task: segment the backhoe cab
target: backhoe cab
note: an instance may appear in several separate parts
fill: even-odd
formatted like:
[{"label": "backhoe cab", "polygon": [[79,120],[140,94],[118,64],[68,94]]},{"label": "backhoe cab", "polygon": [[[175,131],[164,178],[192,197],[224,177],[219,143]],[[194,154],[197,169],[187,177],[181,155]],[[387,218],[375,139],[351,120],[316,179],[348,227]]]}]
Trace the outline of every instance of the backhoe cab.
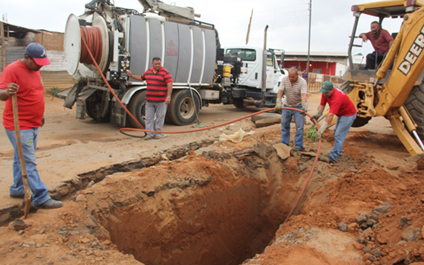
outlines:
[{"label": "backhoe cab", "polygon": [[[355,19],[348,49],[349,67],[344,76],[345,83],[340,87],[350,98],[358,110],[357,118],[352,126],[357,127],[365,125],[372,117],[383,116],[389,120],[395,132],[411,155],[422,154],[424,148],[420,139],[424,139],[424,86],[423,82],[424,58],[424,4],[424,0],[392,0],[367,3],[351,6]],[[366,70],[362,61],[357,60],[357,55],[364,51],[357,49],[363,49],[359,35],[358,25],[361,17],[370,17],[381,24],[383,29],[387,20],[399,19],[401,25],[398,33],[391,34],[395,39],[383,61],[372,70]]]}]

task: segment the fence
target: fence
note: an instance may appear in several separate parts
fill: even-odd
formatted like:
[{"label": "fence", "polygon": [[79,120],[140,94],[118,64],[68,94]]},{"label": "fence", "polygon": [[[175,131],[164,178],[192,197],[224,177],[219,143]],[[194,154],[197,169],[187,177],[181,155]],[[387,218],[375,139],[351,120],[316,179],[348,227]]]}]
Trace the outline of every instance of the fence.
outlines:
[{"label": "fence", "polygon": [[342,79],[338,77],[328,75],[313,73],[309,73],[308,80],[308,93],[318,93],[324,81],[331,81],[335,87],[339,88],[342,83],[343,83],[343,79]]}]

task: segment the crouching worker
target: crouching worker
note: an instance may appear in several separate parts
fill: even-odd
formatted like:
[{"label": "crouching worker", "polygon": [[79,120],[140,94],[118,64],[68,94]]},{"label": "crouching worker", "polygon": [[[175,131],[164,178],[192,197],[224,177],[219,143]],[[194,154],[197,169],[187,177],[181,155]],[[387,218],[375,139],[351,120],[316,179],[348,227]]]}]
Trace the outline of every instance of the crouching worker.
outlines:
[{"label": "crouching worker", "polygon": [[337,118],[338,116],[334,132],[335,142],[333,147],[329,154],[330,155],[325,155],[331,163],[336,163],[339,156],[342,154],[343,144],[352,125],[357,115],[357,111],[354,105],[348,96],[344,92],[334,88],[332,83],[329,81],[324,81],[320,90],[322,93],[321,101],[316,114],[311,118],[318,120],[322,116],[326,103],[328,103],[330,108],[329,113],[317,133],[318,139],[320,139],[325,130],[326,130],[336,114]]}]

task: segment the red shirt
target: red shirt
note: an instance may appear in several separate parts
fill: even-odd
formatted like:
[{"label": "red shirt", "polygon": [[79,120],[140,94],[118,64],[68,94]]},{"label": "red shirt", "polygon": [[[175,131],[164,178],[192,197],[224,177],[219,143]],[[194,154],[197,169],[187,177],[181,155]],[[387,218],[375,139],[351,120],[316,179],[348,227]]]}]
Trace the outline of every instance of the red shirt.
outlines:
[{"label": "red shirt", "polygon": [[142,80],[146,80],[147,85],[146,96],[147,101],[162,102],[166,101],[167,93],[167,83],[173,83],[172,77],[168,70],[163,67],[161,67],[155,74],[152,67],[148,70],[141,76]]},{"label": "red shirt", "polygon": [[378,38],[376,39],[373,38],[373,36],[372,32],[369,32],[365,34],[367,37],[371,42],[375,50],[379,53],[385,53],[388,51],[389,47],[389,42],[395,39],[393,39],[393,38],[387,30],[382,29],[382,30]]},{"label": "red shirt", "polygon": [[344,92],[339,90],[336,88],[334,88],[334,91],[331,97],[328,98],[323,95],[322,94],[320,106],[321,105],[325,106],[325,105],[328,101],[328,103],[330,107],[330,113],[332,113],[339,117],[342,116],[351,116],[358,112],[357,111],[354,105],[350,99]]},{"label": "red shirt", "polygon": [[[20,129],[31,129],[40,127],[42,118],[43,118],[45,105],[43,93],[44,93],[44,89],[41,75],[39,71],[30,71],[23,62],[20,60],[12,63],[5,68],[0,77],[0,89],[6,89],[9,83],[16,83],[19,87],[17,94],[18,108]],[[3,114],[3,126],[9,130],[15,130],[14,125],[12,99],[10,96],[5,103],[5,108]]]}]

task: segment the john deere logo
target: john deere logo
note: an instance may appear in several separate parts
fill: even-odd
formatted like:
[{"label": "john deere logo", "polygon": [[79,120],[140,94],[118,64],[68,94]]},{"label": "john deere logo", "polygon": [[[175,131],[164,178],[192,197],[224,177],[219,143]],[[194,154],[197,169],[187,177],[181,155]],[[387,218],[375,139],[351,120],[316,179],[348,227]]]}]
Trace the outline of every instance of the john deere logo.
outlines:
[{"label": "john deere logo", "polygon": [[424,47],[424,26],[423,26],[420,32],[417,36],[414,42],[411,46],[408,52],[404,58],[398,69],[399,70],[406,75],[410,72],[411,68],[415,63],[422,52]]}]

